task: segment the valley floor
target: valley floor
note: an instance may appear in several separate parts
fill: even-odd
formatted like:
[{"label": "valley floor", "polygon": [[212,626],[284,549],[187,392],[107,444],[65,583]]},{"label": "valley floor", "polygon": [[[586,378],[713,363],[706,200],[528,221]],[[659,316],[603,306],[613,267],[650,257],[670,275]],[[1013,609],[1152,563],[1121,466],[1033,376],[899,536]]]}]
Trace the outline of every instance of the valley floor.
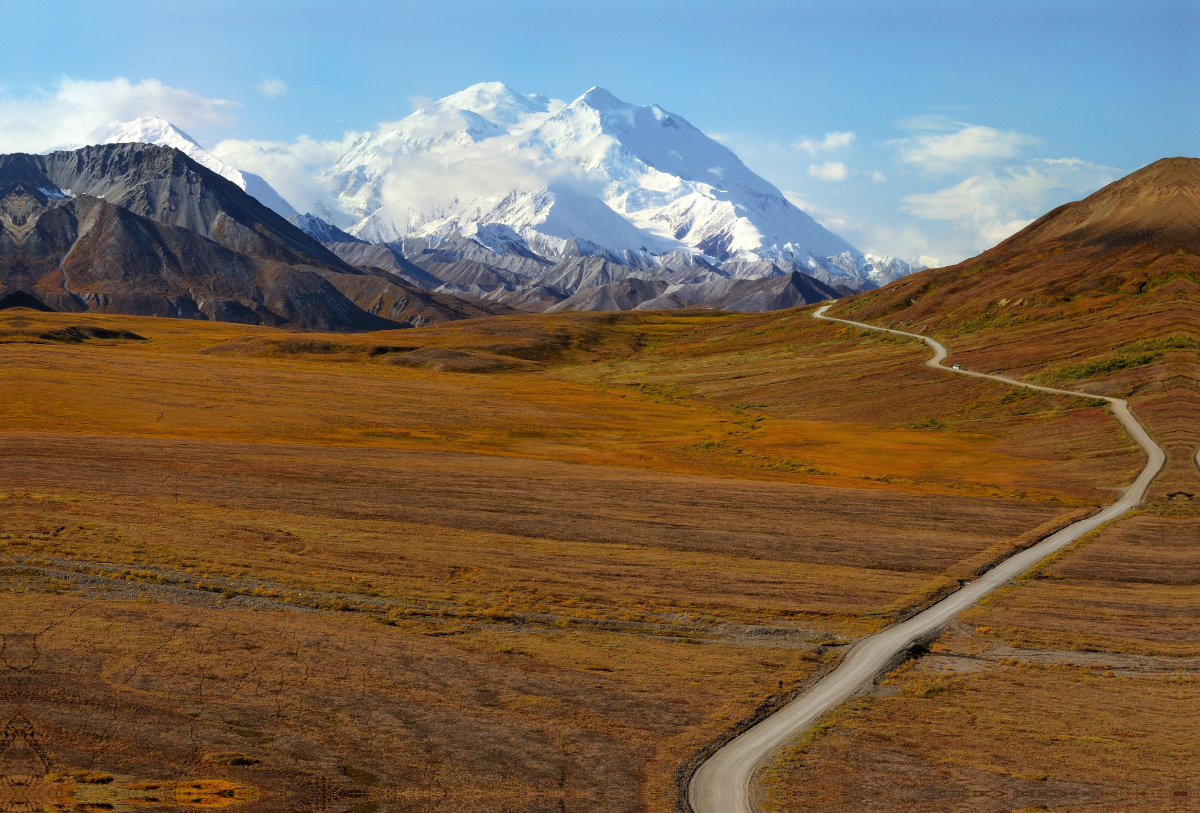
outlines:
[{"label": "valley floor", "polygon": [[[784,753],[761,777],[759,802],[764,811],[1023,810],[1098,811],[1195,810],[1200,792],[1193,769],[1199,748],[1195,709],[1200,697],[1200,546],[1200,476],[1194,457],[1200,442],[1200,405],[1191,302],[1165,298],[1161,304],[1076,314],[1070,322],[1052,322],[1054,339],[1046,339],[1047,323],[1016,319],[986,331],[937,334],[970,369],[1016,371],[1030,380],[1123,397],[1170,456],[1140,509],[1086,537],[971,610],[922,657],[897,670],[872,691],[826,717],[819,729]],[[1155,348],[1126,363],[1126,349],[1139,343]]]},{"label": "valley floor", "polygon": [[[675,810],[682,774],[704,748],[834,664],[848,643],[927,603],[991,562],[1100,504],[1141,465],[1136,451],[1099,406],[1019,393],[985,382],[951,382],[921,367],[923,347],[814,323],[806,311],[753,315],[699,313],[507,317],[385,334],[334,336],[165,320],[0,312],[0,575],[1,691],[10,737],[25,744],[3,755],[4,772],[46,775],[44,792],[87,797],[86,771],[133,779],[223,779],[255,790],[244,810],[650,810]],[[1023,604],[1005,620],[970,622],[977,627],[1029,624]],[[1007,594],[979,612],[1000,612]],[[964,639],[992,641],[971,626]]]}]

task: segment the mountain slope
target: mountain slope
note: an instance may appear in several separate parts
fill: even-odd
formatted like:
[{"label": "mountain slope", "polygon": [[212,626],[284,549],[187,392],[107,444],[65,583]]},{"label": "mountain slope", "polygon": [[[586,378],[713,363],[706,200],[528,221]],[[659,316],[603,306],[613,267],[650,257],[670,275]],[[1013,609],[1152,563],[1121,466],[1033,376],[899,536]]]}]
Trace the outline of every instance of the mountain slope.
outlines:
[{"label": "mountain slope", "polygon": [[394,323],[368,315],[343,296],[325,277],[310,270],[253,258],[230,250],[187,229],[158,223],[95,197],[81,195],[70,199],[54,200],[38,195],[43,190],[20,182],[6,185],[0,201],[0,287],[5,295],[18,292],[34,296],[54,310],[122,313],[282,326],[288,324],[320,330],[364,330],[391,327]]},{"label": "mountain slope", "polygon": [[298,215],[290,204],[259,175],[239,170],[223,162],[201,147],[195,140],[171,123],[156,117],[142,117],[128,122],[117,122],[93,132],[86,140],[88,144],[100,145],[126,143],[141,143],[175,148],[202,166],[213,171],[232,182],[284,218]]},{"label": "mountain slope", "polygon": [[950,268],[925,271],[837,305],[833,313],[945,337],[957,361],[980,371],[997,371],[1038,382],[1127,399],[1169,455],[1168,462],[1148,500],[1146,512],[1170,516],[1200,515],[1193,455],[1200,444],[1200,158],[1162,159],[1113,183],[1085,199],[1059,207],[987,252]]},{"label": "mountain slope", "polygon": [[597,172],[608,182],[603,194],[605,203],[645,230],[664,238],[677,240],[721,261],[748,252],[764,257],[817,261],[844,252],[862,257],[848,242],[822,227],[783,197],[779,190],[746,168],[733,152],[707,136],[679,116],[655,106],[637,106],[623,102],[602,88],[593,88],[540,125],[532,136],[552,155],[570,160],[589,170]]},{"label": "mountain slope", "polygon": [[376,330],[493,313],[497,310],[427,293],[384,271],[372,273],[352,267],[227,180],[172,148],[125,142],[39,156],[17,154],[0,156],[0,299],[31,297],[57,310],[111,312],[300,327],[324,330]]},{"label": "mountain slope", "polygon": [[941,330],[962,330],[981,320],[992,323],[1059,321],[1096,308],[1135,308],[1148,301],[1143,297],[1179,279],[1185,288],[1200,276],[1200,159],[1175,158],[1158,161],[1107,186],[1083,200],[1058,207],[997,246],[976,257],[947,268],[925,270],[855,300],[855,312],[865,318],[887,317],[891,322],[922,325]]}]

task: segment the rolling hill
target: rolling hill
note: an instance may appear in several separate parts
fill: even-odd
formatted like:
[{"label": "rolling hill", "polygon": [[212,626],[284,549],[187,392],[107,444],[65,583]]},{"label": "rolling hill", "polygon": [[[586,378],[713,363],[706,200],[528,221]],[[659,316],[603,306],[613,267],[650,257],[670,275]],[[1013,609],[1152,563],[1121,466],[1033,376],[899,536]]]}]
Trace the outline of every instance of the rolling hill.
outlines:
[{"label": "rolling hill", "polygon": [[1122,178],[1085,199],[1058,207],[989,251],[952,267],[924,271],[840,306],[839,311],[873,323],[912,329],[944,338],[965,363],[979,370],[1002,371],[1037,381],[1128,398],[1171,456],[1149,503],[1158,510],[1181,514],[1200,512],[1191,459],[1200,443],[1200,159],[1165,158]]}]

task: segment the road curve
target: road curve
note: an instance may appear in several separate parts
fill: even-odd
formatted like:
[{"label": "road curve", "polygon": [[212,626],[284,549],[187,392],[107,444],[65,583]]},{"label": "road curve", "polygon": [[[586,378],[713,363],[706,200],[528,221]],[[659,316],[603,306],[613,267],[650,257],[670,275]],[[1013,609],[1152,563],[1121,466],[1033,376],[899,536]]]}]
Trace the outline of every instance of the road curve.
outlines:
[{"label": "road curve", "polygon": [[[939,628],[992,591],[1080,537],[1139,505],[1148,486],[1165,463],[1166,455],[1133,416],[1124,400],[1106,397],[1116,417],[1148,456],[1147,463],[1134,482],[1123,491],[1119,499],[1093,516],[1070,525],[1032,547],[1010,557],[976,580],[906,621],[856,642],[839,666],[783,708],[726,744],[699,767],[690,782],[688,798],[694,813],[752,813],[749,801],[750,782],[756,769],[771,754],[809,728],[821,716],[837,706],[873,679],[893,658],[923,636]],[[1032,385],[1009,378],[947,367],[941,363],[949,354],[942,345],[928,337],[825,316],[828,305],[816,310],[813,317],[923,340],[935,353],[926,366],[1051,393],[1096,398],[1091,394]]]}]

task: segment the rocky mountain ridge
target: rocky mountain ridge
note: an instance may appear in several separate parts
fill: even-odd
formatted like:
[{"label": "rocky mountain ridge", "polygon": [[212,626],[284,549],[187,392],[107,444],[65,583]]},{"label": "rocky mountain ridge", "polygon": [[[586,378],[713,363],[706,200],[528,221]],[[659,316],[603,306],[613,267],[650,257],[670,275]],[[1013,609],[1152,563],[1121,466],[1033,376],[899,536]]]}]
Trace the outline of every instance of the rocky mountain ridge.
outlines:
[{"label": "rocky mountain ridge", "polygon": [[128,313],[330,330],[376,330],[507,311],[494,306],[470,304],[449,296],[427,293],[386,272],[369,273],[351,266],[230,181],[174,148],[140,144],[114,144],[41,155],[0,155],[0,300],[19,302],[34,300],[54,310]]},{"label": "rocky mountain ridge", "polygon": [[212,155],[190,136],[174,125],[158,117],[143,117],[127,122],[115,122],[90,134],[83,143],[55,151],[72,151],[88,145],[100,145],[130,143],[140,143],[171,147],[180,151],[196,162],[229,180],[281,216],[287,218],[298,214],[286,200],[260,175],[236,169]]}]

